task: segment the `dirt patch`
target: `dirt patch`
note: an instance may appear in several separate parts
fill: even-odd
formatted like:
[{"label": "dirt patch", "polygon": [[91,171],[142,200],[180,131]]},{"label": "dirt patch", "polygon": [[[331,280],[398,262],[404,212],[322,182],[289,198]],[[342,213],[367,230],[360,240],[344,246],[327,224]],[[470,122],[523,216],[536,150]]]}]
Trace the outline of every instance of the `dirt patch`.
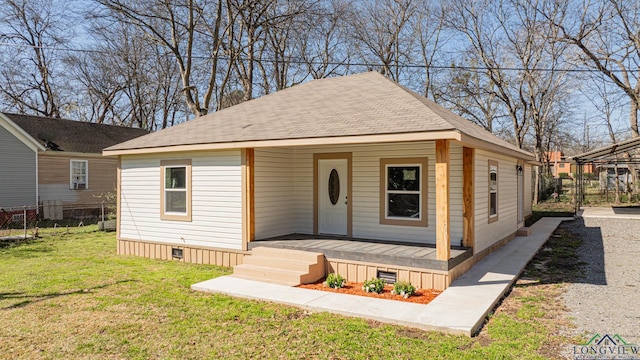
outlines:
[{"label": "dirt patch", "polygon": [[363,296],[384,299],[394,300],[422,304],[427,304],[437,297],[442,292],[437,290],[427,289],[418,289],[414,295],[407,298],[397,295],[392,294],[393,286],[391,285],[386,285],[382,294],[373,293],[368,293],[362,290],[363,283],[346,282],[344,288],[336,289],[326,286],[323,281],[315,283],[299,285],[299,287],[308,289],[347,294],[352,295]]}]

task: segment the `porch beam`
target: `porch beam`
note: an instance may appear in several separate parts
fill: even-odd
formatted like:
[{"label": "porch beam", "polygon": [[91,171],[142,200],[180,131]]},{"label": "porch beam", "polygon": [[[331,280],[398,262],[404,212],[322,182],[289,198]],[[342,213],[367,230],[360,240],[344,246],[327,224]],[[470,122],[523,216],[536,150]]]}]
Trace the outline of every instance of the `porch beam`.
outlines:
[{"label": "porch beam", "polygon": [[436,162],[435,166],[436,200],[436,259],[448,261],[450,257],[450,226],[449,222],[450,214],[450,184],[449,173],[450,163],[449,140],[436,140]]},{"label": "porch beam", "polygon": [[254,148],[246,148],[241,151],[242,195],[242,250],[248,250],[248,243],[255,240],[255,205],[254,182]]},{"label": "porch beam", "polygon": [[467,247],[474,247],[475,235],[474,198],[474,161],[475,149],[466,147],[464,147],[463,150],[463,245]]}]

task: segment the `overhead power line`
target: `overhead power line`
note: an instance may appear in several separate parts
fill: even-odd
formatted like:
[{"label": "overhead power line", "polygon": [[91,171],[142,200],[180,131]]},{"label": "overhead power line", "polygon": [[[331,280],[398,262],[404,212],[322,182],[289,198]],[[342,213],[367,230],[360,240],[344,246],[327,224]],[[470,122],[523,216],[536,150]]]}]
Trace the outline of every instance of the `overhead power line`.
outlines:
[{"label": "overhead power line", "polygon": [[[600,70],[587,68],[567,68],[563,69],[541,68],[500,67],[493,67],[454,65],[428,65],[430,69],[478,71],[521,71],[544,72],[554,72],[593,73],[600,73]],[[308,61],[297,59],[278,60],[269,58],[258,58],[253,60],[257,62],[279,63],[286,62],[298,65],[315,65],[348,66],[381,67],[386,66],[381,63],[349,62],[339,62],[341,61],[330,62]],[[6,42],[0,42],[0,46],[19,47],[27,47],[45,50],[60,51],[80,53],[108,54],[111,52],[100,50],[90,49],[68,48],[52,47],[10,43]],[[393,64],[393,67],[408,69],[418,69],[428,67],[422,64]],[[193,59],[197,59],[206,60],[211,58],[206,56],[192,56]],[[611,69],[610,72],[617,73],[625,72],[625,70],[619,69]],[[218,58],[224,60],[232,60],[227,56],[219,56]],[[248,58],[238,57],[237,59],[246,61]],[[171,54],[163,54],[168,57]]]}]

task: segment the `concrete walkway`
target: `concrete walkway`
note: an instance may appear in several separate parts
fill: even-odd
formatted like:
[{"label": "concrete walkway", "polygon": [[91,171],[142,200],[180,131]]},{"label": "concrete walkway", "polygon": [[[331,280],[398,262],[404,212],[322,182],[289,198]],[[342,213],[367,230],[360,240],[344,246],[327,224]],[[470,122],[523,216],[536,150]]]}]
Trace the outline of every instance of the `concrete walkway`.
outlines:
[{"label": "concrete walkway", "polygon": [[192,285],[192,290],[226,294],[231,296],[252,299],[263,300],[295,306],[314,311],[324,311],[349,316],[369,319],[416,328],[473,336],[482,325],[488,313],[492,311],[497,303],[508,290],[531,259],[563,220],[569,220],[573,218],[543,218],[531,226],[532,234],[526,237],[517,237],[508,244],[488,256],[461,277],[453,282],[446,290],[430,303],[426,305],[319,291],[271,284],[227,276],[220,277]]},{"label": "concrete walkway", "polygon": [[588,218],[598,218],[621,219],[640,219],[640,208],[636,207],[622,207],[584,207],[577,212],[577,217]]}]

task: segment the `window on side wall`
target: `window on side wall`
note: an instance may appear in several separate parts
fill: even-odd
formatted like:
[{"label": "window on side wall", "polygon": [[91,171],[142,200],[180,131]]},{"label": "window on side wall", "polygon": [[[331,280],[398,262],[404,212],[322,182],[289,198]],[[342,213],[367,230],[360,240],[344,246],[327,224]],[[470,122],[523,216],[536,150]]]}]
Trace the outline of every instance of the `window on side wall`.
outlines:
[{"label": "window on side wall", "polygon": [[490,223],[494,222],[498,220],[498,180],[499,182],[498,174],[498,162],[490,160],[488,166],[489,166],[488,173],[489,187],[488,185],[489,205],[489,215],[488,222]]},{"label": "window on side wall", "polygon": [[88,189],[88,160],[75,160],[71,159],[70,162],[70,189],[75,190],[81,190]]},{"label": "window on side wall", "polygon": [[166,160],[161,162],[161,219],[166,220],[191,221],[191,160]]},{"label": "window on side wall", "polygon": [[380,223],[388,225],[417,226],[427,226],[426,196],[427,192],[427,174],[427,158],[399,158],[397,159],[380,159]]}]

